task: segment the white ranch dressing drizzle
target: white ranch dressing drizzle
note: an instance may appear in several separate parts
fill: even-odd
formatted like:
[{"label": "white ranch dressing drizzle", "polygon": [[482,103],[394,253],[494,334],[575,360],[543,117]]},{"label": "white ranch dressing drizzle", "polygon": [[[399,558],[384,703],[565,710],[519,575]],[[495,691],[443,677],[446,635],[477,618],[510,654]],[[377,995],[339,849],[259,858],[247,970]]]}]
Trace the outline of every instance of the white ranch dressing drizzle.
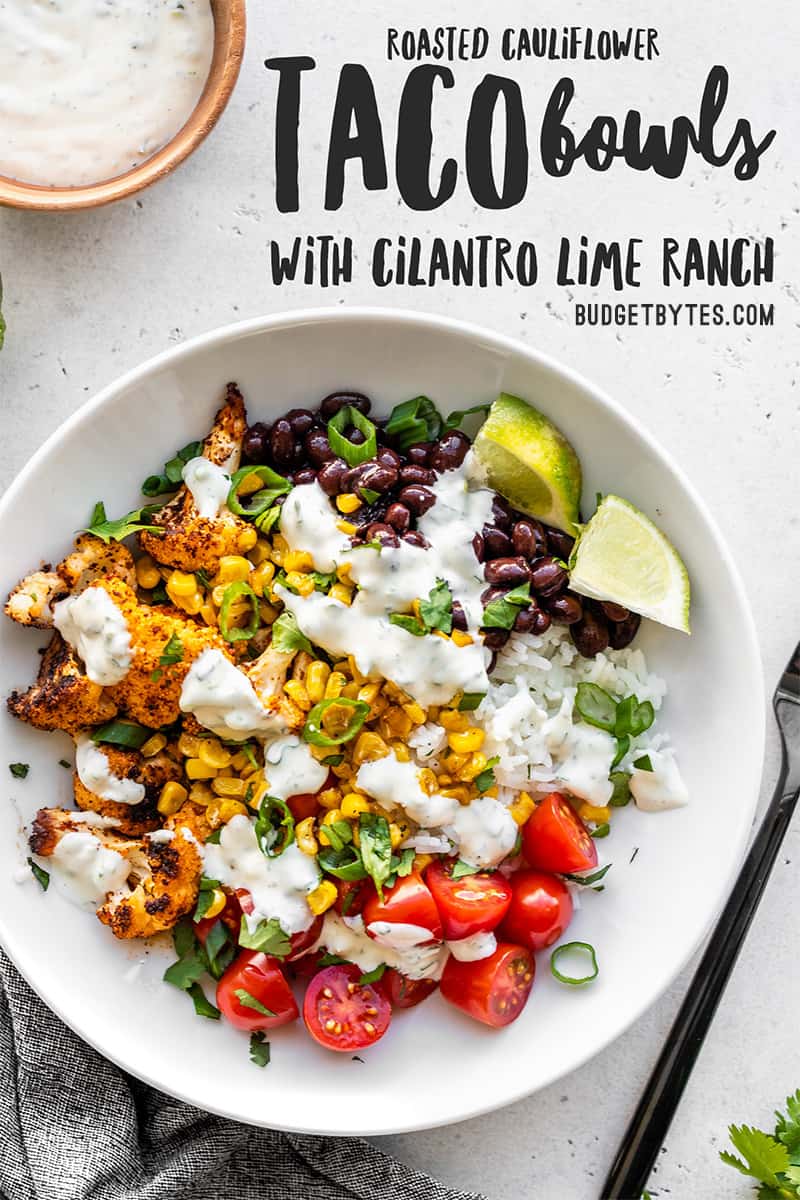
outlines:
[{"label": "white ranch dressing drizzle", "polygon": [[254,906],[253,912],[246,917],[249,928],[254,929],[261,920],[276,919],[286,934],[290,935],[306,930],[315,920],[307,901],[307,895],[317,887],[320,878],[316,860],[305,854],[293,843],[279,856],[270,859],[262,853],[256,837],[254,823],[246,815],[236,815],[221,829],[219,844],[207,843],[203,846],[204,874],[234,889],[243,888],[249,892]]},{"label": "white ranch dressing drizzle", "polygon": [[210,69],[214,42],[214,22],[209,0],[35,0],[5,0],[0,7],[0,107],[3,135],[0,144],[0,173],[34,184],[65,187],[87,185],[118,176],[152,156],[181,128],[197,104]]},{"label": "white ranch dressing drizzle", "polygon": [[462,939],[445,943],[453,957],[459,961],[466,962],[477,961],[491,956],[497,948],[497,942],[494,932],[480,932]]},{"label": "white ranch dressing drizzle", "polygon": [[193,663],[181,686],[180,709],[192,713],[200,724],[220,737],[240,741],[281,731],[284,723],[278,713],[268,712],[259,699],[249,678],[217,649],[206,649]]},{"label": "white ranch dressing drizzle", "polygon": [[556,777],[573,795],[597,806],[605,806],[612,796],[613,786],[608,777],[616,751],[616,743],[610,734],[591,725],[573,721],[572,699],[565,695],[560,711],[545,721],[541,731],[546,745],[554,760]]},{"label": "white ranch dressing drizzle", "polygon": [[366,926],[367,934],[382,947],[402,952],[422,945],[432,940],[431,930],[414,924],[382,921],[375,921]]},{"label": "white ranch dressing drizzle", "polygon": [[201,518],[215,519],[226,502],[231,486],[230,476],[219,466],[202,456],[198,456],[185,464],[182,473],[183,480],[192,496],[194,504]]},{"label": "white ranch dressing drizzle", "polygon": [[145,785],[128,778],[121,778],[112,771],[106,753],[85,733],[76,740],[76,769],[80,780],[89,791],[103,799],[117,803],[135,805],[141,803],[145,796]]},{"label": "white ranch dressing drizzle", "polygon": [[328,775],[328,769],[315,759],[308,745],[295,735],[288,734],[273,740],[265,745],[264,755],[265,759],[264,774],[270,795],[283,800],[304,793],[315,793],[321,789]]},{"label": "white ranch dressing drizzle", "polygon": [[440,979],[448,955],[446,948],[440,944],[429,946],[412,946],[399,949],[380,944],[366,933],[362,917],[343,918],[330,910],[325,914],[324,925],[317,945],[355,964],[365,972],[372,971],[384,964],[412,979]]},{"label": "white ranch dressing drizzle", "polygon": [[688,790],[679,770],[677,763],[671,751],[659,751],[650,749],[646,752],[652,767],[652,772],[633,767],[630,780],[630,790],[637,808],[644,811],[655,812],[686,806],[689,802]]},{"label": "white ranch dressing drizzle", "polygon": [[108,894],[125,889],[131,867],[125,857],[116,851],[107,847],[89,831],[68,831],[59,840],[52,854],[46,860],[47,868],[60,890],[70,899],[80,904],[97,906],[104,902]]},{"label": "white ranch dressing drizzle", "polygon": [[112,686],[120,682],[128,672],[133,658],[130,633],[123,614],[103,587],[88,587],[81,595],[69,597],[53,606],[54,625],[83,661],[88,679],[102,686]]}]

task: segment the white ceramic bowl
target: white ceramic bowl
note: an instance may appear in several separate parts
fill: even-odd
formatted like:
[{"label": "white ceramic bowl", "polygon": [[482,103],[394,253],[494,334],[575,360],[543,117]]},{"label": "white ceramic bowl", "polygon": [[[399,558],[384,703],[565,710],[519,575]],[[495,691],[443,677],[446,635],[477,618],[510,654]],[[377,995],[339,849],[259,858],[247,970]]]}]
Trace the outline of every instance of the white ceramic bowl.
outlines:
[{"label": "white ceramic bowl", "polygon": [[[694,589],[692,638],[649,625],[641,637],[652,667],[667,677],[671,690],[661,718],[673,735],[693,800],[689,807],[655,816],[621,809],[601,853],[614,864],[602,894],[586,896],[569,933],[596,945],[601,975],[589,989],[571,989],[553,981],[543,955],[532,997],[520,1019],[504,1031],[488,1031],[434,997],[419,1008],[396,1015],[389,1034],[359,1062],[320,1050],[299,1025],[273,1033],[272,1065],[261,1071],[249,1063],[246,1037],[230,1027],[196,1018],[188,998],[159,980],[170,953],[117,942],[94,918],[34,884],[13,881],[26,850],[20,825],[40,806],[70,801],[70,775],[57,761],[72,752],[67,739],[30,730],[1,712],[0,738],[3,802],[0,808],[0,941],[43,1000],[84,1039],[133,1074],[166,1092],[234,1119],[285,1129],[334,1134],[382,1134],[450,1123],[508,1103],[574,1069],[620,1034],[665,989],[697,947],[731,884],[753,818],[762,760],[765,710],[755,633],[735,566],[703,504],[670,460],[624,411],[575,374],[510,339],[444,319],[389,311],[331,309],[260,319],[212,333],[168,352],[122,378],[69,419],[31,460],[0,504],[3,590],[44,559],[58,560],[100,497],[113,515],[136,506],[139,483],[180,446],[204,433],[227,380],[238,380],[253,419],[272,417],[292,406],[312,405],[333,388],[355,388],[373,396],[377,411],[424,392],[446,410],[491,400],[502,390],[528,398],[564,428],[584,462],[586,498],[613,488],[655,518],[686,559]],[[38,664],[36,649],[47,636],[0,621],[0,693],[27,685]],[[11,779],[5,763],[30,762],[27,780]]]}]

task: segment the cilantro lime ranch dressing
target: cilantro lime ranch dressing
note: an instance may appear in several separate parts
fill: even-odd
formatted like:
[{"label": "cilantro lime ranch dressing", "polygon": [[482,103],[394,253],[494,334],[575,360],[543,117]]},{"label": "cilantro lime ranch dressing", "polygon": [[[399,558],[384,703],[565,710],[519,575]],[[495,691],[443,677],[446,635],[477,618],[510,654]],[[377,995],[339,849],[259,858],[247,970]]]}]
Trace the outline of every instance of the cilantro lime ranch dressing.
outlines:
[{"label": "cilantro lime ranch dressing", "polygon": [[71,596],[53,606],[54,625],[83,661],[88,679],[102,686],[112,686],[120,682],[128,672],[133,658],[130,633],[124,616],[106,591],[100,587],[90,587],[76,596]]},{"label": "cilantro lime ranch dressing", "polygon": [[210,519],[215,519],[226,502],[231,486],[231,479],[221,468],[204,457],[200,456],[188,461],[182,470],[182,478],[192,496],[196,508],[200,517]]},{"label": "cilantro lime ranch dressing", "polygon": [[105,847],[100,840],[88,831],[68,831],[60,838],[54,851],[47,861],[47,867],[59,888],[67,897],[75,902],[96,907],[103,903],[108,893],[123,889],[130,873],[130,866],[127,860],[116,851]]},{"label": "cilantro lime ranch dressing", "polygon": [[264,774],[270,795],[283,800],[295,795],[318,792],[327,779],[328,769],[314,757],[308,745],[295,735],[287,734],[264,745]]},{"label": "cilantro lime ranch dressing", "polygon": [[361,915],[351,918],[338,916],[332,909],[325,914],[323,929],[317,945],[355,964],[365,972],[373,971],[382,965],[393,968],[410,979],[440,979],[448,954],[446,947],[440,944],[429,946],[417,945],[394,947],[376,941],[366,933]]},{"label": "cilantro lime ranch dressing", "polygon": [[214,43],[214,19],[208,0],[56,0],[2,0],[0,16],[0,173],[29,183],[63,187],[88,185],[118,176],[152,156],[178,132],[196,106],[209,73]]},{"label": "cilantro lime ranch dressing", "polygon": [[267,711],[259,699],[249,678],[217,649],[206,649],[193,663],[182,685],[180,707],[183,712],[192,713],[201,724],[219,737],[240,741],[281,731],[283,723],[278,714]]},{"label": "cilantro lime ranch dressing", "polygon": [[87,735],[81,735],[76,742],[76,768],[80,780],[90,792],[108,801],[131,805],[138,805],[145,797],[145,786],[129,778],[120,778],[111,770],[106,753]]}]

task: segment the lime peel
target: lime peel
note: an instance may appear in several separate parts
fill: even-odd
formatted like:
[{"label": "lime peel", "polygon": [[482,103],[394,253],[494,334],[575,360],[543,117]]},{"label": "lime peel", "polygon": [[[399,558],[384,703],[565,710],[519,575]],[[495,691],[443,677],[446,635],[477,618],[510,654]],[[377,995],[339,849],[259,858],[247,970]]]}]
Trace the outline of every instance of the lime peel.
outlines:
[{"label": "lime peel", "polygon": [[613,494],[603,497],[594,515],[581,529],[570,559],[570,589],[589,598],[616,603],[654,621],[688,634],[691,591],[687,569],[675,548],[649,518],[629,502]]}]

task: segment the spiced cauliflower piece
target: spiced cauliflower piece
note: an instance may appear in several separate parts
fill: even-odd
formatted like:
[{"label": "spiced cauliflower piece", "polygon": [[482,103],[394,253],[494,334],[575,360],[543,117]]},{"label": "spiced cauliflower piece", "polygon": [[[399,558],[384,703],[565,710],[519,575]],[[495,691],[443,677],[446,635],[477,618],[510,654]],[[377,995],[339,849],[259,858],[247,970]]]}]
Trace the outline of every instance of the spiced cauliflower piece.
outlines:
[{"label": "spiced cauliflower piece", "polygon": [[117,542],[106,543],[92,534],[83,533],[76,539],[75,548],[53,569],[46,565],[25,578],[11,591],[5,606],[5,613],[18,623],[39,628],[50,628],[53,624],[53,605],[71,593],[76,595],[103,576],[118,577],[133,587],[135,583],[134,559],[126,546]]},{"label": "spiced cauliflower piece", "polygon": [[107,744],[97,744],[96,751],[104,755],[107,761],[109,772],[118,778],[128,780],[145,788],[142,800],[135,804],[109,800],[97,794],[83,783],[76,769],[74,777],[74,793],[76,805],[80,810],[94,812],[113,822],[114,829],[127,837],[139,837],[158,828],[163,820],[156,807],[162,788],[168,781],[181,781],[183,773],[181,764],[164,751],[145,759],[139,751]]},{"label": "spiced cauliflower piece", "polygon": [[265,709],[272,712],[277,711],[290,731],[295,732],[302,728],[305,722],[305,713],[284,691],[287,673],[295,655],[295,651],[287,652],[279,651],[270,644],[256,659],[241,668],[250,680],[257,695]]},{"label": "spiced cauliflower piece", "polygon": [[69,733],[75,733],[84,728],[108,722],[117,714],[117,705],[108,692],[85,676],[82,664],[74,651],[59,633],[55,633],[42,658],[36,682],[25,692],[14,691],[7,700],[7,708],[12,715],[41,730],[63,730]]},{"label": "spiced cauliflower piece", "polygon": [[[204,517],[199,514],[190,489],[184,484],[167,504],[151,518],[152,524],[161,528],[163,533],[143,531],[139,534],[140,546],[158,563],[187,572],[203,569],[210,574],[216,573],[220,557],[240,553],[251,533],[251,527],[223,505],[216,517]],[[227,389],[225,400],[215,417],[211,430],[203,443],[202,456],[230,475],[240,466],[242,440],[247,426],[244,402],[237,386],[231,382]]]}]

